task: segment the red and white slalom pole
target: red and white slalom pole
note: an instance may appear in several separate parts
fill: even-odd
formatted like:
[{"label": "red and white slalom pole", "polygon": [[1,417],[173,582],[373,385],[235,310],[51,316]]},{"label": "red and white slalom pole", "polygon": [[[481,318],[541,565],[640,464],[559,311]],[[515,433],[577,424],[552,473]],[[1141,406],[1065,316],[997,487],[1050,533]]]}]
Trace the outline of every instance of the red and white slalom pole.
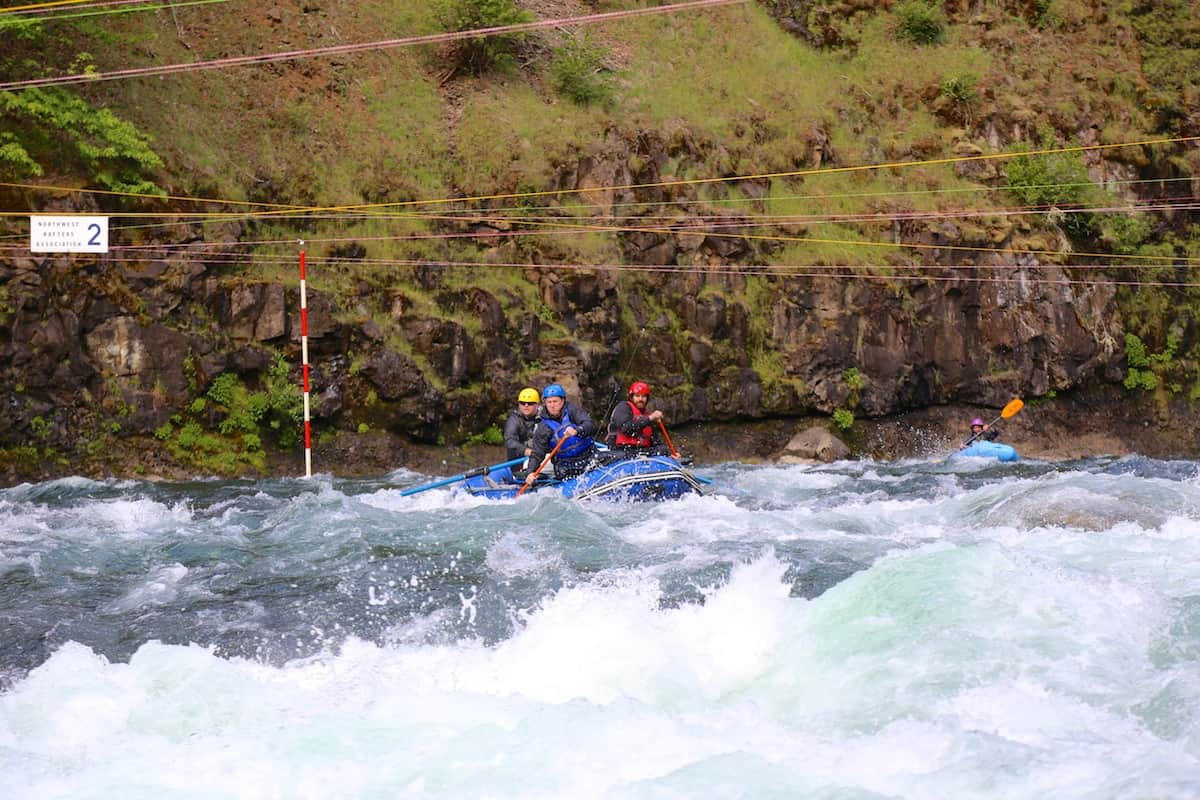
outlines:
[{"label": "red and white slalom pole", "polygon": [[310,478],[312,474],[311,455],[310,391],[309,361],[308,352],[308,330],[306,288],[306,253],[302,249],[299,254],[300,282],[301,347],[302,351],[304,431],[305,455],[305,477]]}]

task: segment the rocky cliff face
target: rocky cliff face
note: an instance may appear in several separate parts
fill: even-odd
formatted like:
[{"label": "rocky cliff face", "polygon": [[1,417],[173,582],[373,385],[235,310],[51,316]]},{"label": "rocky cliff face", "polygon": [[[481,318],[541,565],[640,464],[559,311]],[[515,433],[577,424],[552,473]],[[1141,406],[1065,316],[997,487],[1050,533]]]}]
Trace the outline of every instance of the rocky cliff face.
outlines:
[{"label": "rocky cliff face", "polygon": [[[408,443],[456,443],[483,431],[502,416],[519,386],[557,380],[599,416],[632,378],[648,379],[674,425],[826,415],[840,409],[871,418],[952,402],[998,407],[1015,395],[1035,396],[1121,380],[1124,334],[1112,283],[1095,277],[1082,280],[1031,255],[1003,258],[993,248],[1019,231],[986,231],[986,242],[946,226],[917,229],[915,239],[932,247],[932,263],[873,270],[805,269],[806,275],[751,266],[761,254],[753,241],[709,220],[689,219],[682,203],[678,226],[622,233],[621,245],[632,263],[655,266],[650,272],[534,266],[509,273],[513,282],[530,283],[545,309],[530,309],[527,293],[458,285],[437,266],[414,268],[411,283],[436,301],[420,313],[404,291],[361,288],[337,296],[321,289],[319,261],[310,276],[309,306],[314,415],[318,431],[385,431]],[[299,376],[298,287],[264,282],[171,255],[166,242],[159,258],[64,257],[26,258],[0,263],[0,376],[8,411],[0,420],[0,444],[9,449],[9,478],[28,470],[77,471],[133,448],[157,473],[173,471],[164,425],[195,419],[217,430],[230,410],[195,409],[219,374],[232,372],[250,389],[260,385],[280,354]],[[562,185],[579,189],[633,178],[623,163],[595,159],[572,166]],[[964,260],[977,269],[963,269],[962,249],[974,244],[991,254]],[[657,188],[666,204],[688,195]],[[648,168],[644,157],[640,180],[664,178]],[[23,462],[13,448],[32,447]]]}]

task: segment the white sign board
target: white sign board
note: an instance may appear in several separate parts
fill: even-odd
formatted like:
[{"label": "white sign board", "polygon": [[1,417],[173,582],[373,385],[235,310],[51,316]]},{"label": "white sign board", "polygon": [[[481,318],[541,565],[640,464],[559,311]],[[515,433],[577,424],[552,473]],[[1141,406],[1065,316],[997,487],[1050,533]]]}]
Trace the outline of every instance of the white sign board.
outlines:
[{"label": "white sign board", "polygon": [[35,215],[30,217],[30,250],[35,253],[58,252],[77,252],[108,253],[108,227],[109,218],[105,216],[77,216]]}]

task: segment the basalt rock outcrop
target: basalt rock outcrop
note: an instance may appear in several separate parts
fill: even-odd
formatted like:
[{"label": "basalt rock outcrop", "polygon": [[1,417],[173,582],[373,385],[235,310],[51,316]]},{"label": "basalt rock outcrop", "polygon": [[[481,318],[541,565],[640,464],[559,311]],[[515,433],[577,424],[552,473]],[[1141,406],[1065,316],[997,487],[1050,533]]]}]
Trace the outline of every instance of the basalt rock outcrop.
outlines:
[{"label": "basalt rock outcrop", "polygon": [[[1075,284],[1061,268],[1028,262],[969,272],[932,266],[902,280],[879,276],[755,274],[727,264],[669,270],[648,276],[544,268],[535,272],[539,291],[555,318],[553,327],[503,292],[444,286],[437,290],[438,314],[417,314],[400,294],[337,297],[312,287],[308,293],[314,417],[322,429],[383,429],[411,442],[460,441],[497,421],[519,386],[557,380],[599,415],[632,377],[647,379],[673,424],[805,416],[845,409],[859,416],[876,417],[954,401],[997,407],[1013,396],[1059,392],[1092,383],[1118,381],[1122,374],[1122,330],[1113,287],[1101,282]],[[202,396],[217,374],[232,372],[252,386],[281,354],[299,375],[299,301],[297,287],[251,281],[193,264],[158,261],[145,268],[105,260],[50,257],[0,265],[6,310],[0,318],[0,375],[7,411],[0,419],[0,445],[42,443],[68,455],[95,438],[147,437]],[[693,251],[701,261],[719,253],[703,246]]]}]

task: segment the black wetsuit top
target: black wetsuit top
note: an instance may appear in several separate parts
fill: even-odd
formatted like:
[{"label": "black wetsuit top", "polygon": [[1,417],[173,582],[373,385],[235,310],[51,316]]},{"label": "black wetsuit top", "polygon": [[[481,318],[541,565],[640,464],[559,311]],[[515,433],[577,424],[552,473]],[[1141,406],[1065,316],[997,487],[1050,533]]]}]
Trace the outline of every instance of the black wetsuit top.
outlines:
[{"label": "black wetsuit top", "polygon": [[540,420],[540,416],[537,412],[531,417],[527,417],[515,408],[510,413],[504,427],[504,442],[507,453],[507,460],[511,460],[524,457],[526,448],[532,447],[534,432]]}]

